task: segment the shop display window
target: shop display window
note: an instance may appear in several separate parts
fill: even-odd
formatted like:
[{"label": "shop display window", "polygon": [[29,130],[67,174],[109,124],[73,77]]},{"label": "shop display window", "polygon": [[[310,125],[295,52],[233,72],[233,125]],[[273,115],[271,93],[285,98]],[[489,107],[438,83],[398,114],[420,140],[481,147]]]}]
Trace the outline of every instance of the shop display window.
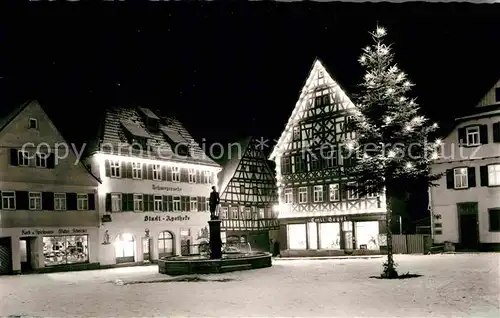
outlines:
[{"label": "shop display window", "polygon": [[88,235],[79,235],[77,236],[55,236],[43,237],[43,249],[45,264],[45,266],[49,266],[69,264],[80,263],[85,263],[89,261],[88,242]]},{"label": "shop display window", "polygon": [[320,249],[327,249],[340,250],[340,223],[319,223]]},{"label": "shop display window", "polygon": [[379,234],[379,228],[378,221],[371,221],[367,222],[355,222],[356,230],[355,229],[356,237],[356,248],[358,249],[379,250],[379,240],[378,242]]},{"label": "shop display window", "polygon": [[302,250],[306,249],[306,225],[304,224],[289,224],[288,226],[287,224],[288,236],[288,248],[291,249]]}]

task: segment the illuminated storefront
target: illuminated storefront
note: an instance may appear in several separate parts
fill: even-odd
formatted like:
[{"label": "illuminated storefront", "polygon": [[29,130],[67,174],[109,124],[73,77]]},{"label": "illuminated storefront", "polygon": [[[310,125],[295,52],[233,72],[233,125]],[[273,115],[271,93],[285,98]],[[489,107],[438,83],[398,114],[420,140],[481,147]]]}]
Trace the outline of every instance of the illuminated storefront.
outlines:
[{"label": "illuminated storefront", "polygon": [[44,259],[44,265],[47,266],[81,263],[87,263],[89,260],[89,256],[88,235],[75,235],[73,236],[44,236],[42,239]]}]

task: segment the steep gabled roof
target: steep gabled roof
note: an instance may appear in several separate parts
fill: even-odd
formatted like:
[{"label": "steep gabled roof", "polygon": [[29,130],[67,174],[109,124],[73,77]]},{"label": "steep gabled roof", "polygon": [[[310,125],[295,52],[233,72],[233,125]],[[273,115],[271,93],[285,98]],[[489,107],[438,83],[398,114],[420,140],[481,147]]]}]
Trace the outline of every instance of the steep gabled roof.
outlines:
[{"label": "steep gabled roof", "polygon": [[36,101],[26,101],[26,102],[22,104],[14,109],[8,114],[5,116],[0,118],[0,131],[1,131],[14,119],[30,104],[33,102],[38,102]]},{"label": "steep gabled roof", "polygon": [[493,87],[488,90],[488,91],[478,103],[477,105],[476,103],[476,108],[483,107],[491,106],[492,105],[496,105],[500,104],[500,101],[497,101],[496,94],[496,89],[500,87],[500,79],[498,79],[498,80]]},{"label": "steep gabled roof", "polygon": [[[148,145],[153,152],[149,153],[145,151],[135,150],[131,152],[135,156],[161,160],[167,159],[174,161],[206,165],[220,167],[217,163],[207,156],[203,150],[184,127],[177,119],[172,117],[158,116],[159,120],[159,130],[155,132],[147,130],[138,108],[115,107],[106,110],[100,138],[95,148],[89,154],[98,151],[109,152],[109,148],[102,145],[112,145],[116,150],[120,147],[125,148],[131,146],[126,136],[127,126],[132,126],[141,131],[147,132]],[[185,156],[176,154],[169,141],[165,131],[173,131],[184,140],[189,145],[192,156]],[[146,113],[151,117],[151,111],[147,108]]]},{"label": "steep gabled roof", "polygon": [[247,137],[238,142],[232,144],[239,144],[239,147],[230,147],[227,152],[227,156],[224,156],[223,163],[223,170],[219,173],[218,180],[219,186],[218,184],[219,193],[222,194],[233,177],[245,153],[253,138],[254,137]]},{"label": "steep gabled roof", "polygon": [[352,104],[344,89],[339,84],[336,80],[334,80],[330,74],[317,57],[312,66],[306,81],[302,88],[298,99],[290,117],[277,143],[273,149],[269,157],[272,161],[276,156],[282,147],[291,137],[293,127],[297,122],[299,113],[308,106],[307,103],[307,98],[314,85],[314,81],[318,73],[322,72],[325,79],[325,83],[329,86],[337,86],[339,94],[341,94],[342,99],[347,101]]}]

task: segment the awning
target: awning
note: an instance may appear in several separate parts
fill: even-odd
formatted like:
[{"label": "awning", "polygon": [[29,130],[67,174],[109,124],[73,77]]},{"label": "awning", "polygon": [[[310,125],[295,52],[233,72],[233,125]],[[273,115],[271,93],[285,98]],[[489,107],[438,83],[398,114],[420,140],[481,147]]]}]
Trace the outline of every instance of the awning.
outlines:
[{"label": "awning", "polygon": [[145,129],[138,125],[132,122],[122,120],[121,123],[128,132],[134,136],[145,138],[151,138],[151,137],[147,131]]}]

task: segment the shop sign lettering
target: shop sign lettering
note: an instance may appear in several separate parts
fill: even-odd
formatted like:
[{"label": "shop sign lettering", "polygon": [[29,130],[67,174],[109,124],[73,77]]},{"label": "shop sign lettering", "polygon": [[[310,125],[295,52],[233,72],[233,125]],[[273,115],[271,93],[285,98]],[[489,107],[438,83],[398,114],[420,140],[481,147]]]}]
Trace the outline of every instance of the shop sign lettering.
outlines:
[{"label": "shop sign lettering", "polygon": [[35,229],[22,229],[21,232],[21,236],[30,235],[51,235],[72,234],[82,234],[87,233],[87,229],[78,228],[75,228],[71,229],[59,229],[55,230]]},{"label": "shop sign lettering", "polygon": [[344,221],[346,220],[346,217],[326,216],[321,216],[323,217],[319,217],[311,218],[310,222],[317,223],[328,223]]},{"label": "shop sign lettering", "polygon": [[176,217],[168,216],[162,216],[158,215],[156,216],[145,216],[144,219],[145,222],[167,222],[182,221],[186,221],[190,220],[190,217],[185,215],[181,216],[174,216]]},{"label": "shop sign lettering", "polygon": [[157,184],[153,184],[152,187],[153,190],[165,191],[169,191],[176,192],[182,191],[182,188],[180,187],[176,187],[162,186]]}]

